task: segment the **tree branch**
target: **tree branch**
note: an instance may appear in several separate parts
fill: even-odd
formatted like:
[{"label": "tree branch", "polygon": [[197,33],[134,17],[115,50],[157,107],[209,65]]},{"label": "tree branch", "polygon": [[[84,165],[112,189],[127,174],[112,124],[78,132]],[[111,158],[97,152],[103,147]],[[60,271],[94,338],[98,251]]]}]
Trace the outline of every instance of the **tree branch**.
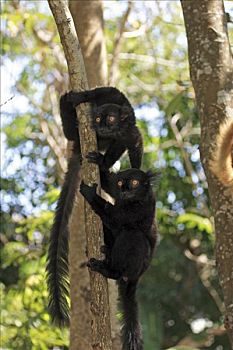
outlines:
[{"label": "tree branch", "polygon": [[72,15],[79,40],[85,64],[89,87],[93,88],[97,86],[103,86],[107,84],[107,55],[104,32],[103,5],[102,0],[86,1],[75,1],[69,0],[69,7]]},{"label": "tree branch", "polygon": [[53,128],[49,127],[48,123],[44,121],[44,113],[49,113],[49,111],[42,106],[37,103],[32,97],[28,95],[25,89],[22,84],[17,84],[16,89],[22,94],[26,96],[29,101],[30,104],[37,110],[38,114],[38,118],[41,130],[51,148],[54,152],[57,157],[59,166],[63,174],[66,171],[67,167],[67,163],[65,158],[62,152],[64,151],[66,141],[61,137],[61,127],[59,128],[55,125],[53,125]]},{"label": "tree branch", "polygon": [[121,20],[118,32],[116,35],[112,57],[112,60],[110,68],[109,77],[109,85],[115,85],[117,78],[118,69],[119,61],[119,56],[122,44],[123,34],[125,30],[125,28],[130,12],[132,8],[132,1],[130,0],[128,2],[128,6],[124,15]]},{"label": "tree branch", "polygon": [[[199,175],[195,170],[193,167],[192,163],[190,160],[189,155],[185,148],[185,144],[183,138],[182,132],[183,128],[180,132],[177,126],[177,123],[180,118],[180,114],[175,114],[170,120],[169,118],[169,123],[170,125],[176,140],[177,144],[176,144],[179,149],[180,149],[181,155],[183,159],[186,170],[187,173],[190,179],[192,187],[196,190],[197,186],[196,182],[194,182],[193,177],[194,173],[198,179],[201,183],[201,179]],[[200,204],[201,204],[201,209],[204,215],[208,217],[212,216],[211,215],[208,206],[203,196],[202,195],[198,195]],[[187,123],[186,126],[187,128]]]},{"label": "tree branch", "polygon": [[208,291],[210,295],[213,299],[216,305],[221,313],[224,313],[225,310],[224,305],[219,294],[212,284],[211,282],[211,278],[212,268],[214,264],[215,266],[215,262],[210,260],[209,259],[206,254],[202,254],[198,256],[193,254],[189,249],[186,249],[184,253],[186,257],[190,260],[195,262],[199,276],[204,286]]},{"label": "tree branch", "polygon": [[1,104],[0,103],[0,107],[2,107],[13,99],[15,96],[14,95],[12,96],[5,101]]}]

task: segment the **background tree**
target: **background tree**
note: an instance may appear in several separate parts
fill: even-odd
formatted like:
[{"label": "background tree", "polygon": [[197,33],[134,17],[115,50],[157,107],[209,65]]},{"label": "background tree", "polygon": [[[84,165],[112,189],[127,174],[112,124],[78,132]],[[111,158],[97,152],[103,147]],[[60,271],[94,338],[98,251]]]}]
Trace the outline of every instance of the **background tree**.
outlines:
[{"label": "background tree", "polygon": [[225,313],[225,324],[233,348],[233,240],[232,236],[233,228],[233,202],[232,198],[223,186],[211,173],[209,169],[209,162],[213,155],[216,139],[220,125],[228,118],[233,118],[233,63],[227,29],[227,17],[225,13],[223,2],[211,0],[212,1],[204,1],[200,6],[194,1],[189,1],[189,3],[182,1],[182,5],[187,33],[189,54],[190,70],[191,77],[194,88],[201,125],[201,138],[200,142],[202,163],[204,167],[207,178],[212,207],[214,212],[216,239],[216,257],[220,280],[223,292],[226,310]]},{"label": "background tree", "polygon": [[69,1],[69,5],[74,21],[77,34],[80,39],[80,43],[82,50],[90,89],[97,86],[106,85],[107,81],[107,55],[105,41],[104,30],[103,7],[102,0],[95,0],[93,1]]},{"label": "background tree", "polygon": [[[200,125],[189,80],[186,41],[181,9],[179,2],[138,2],[134,2],[123,31],[119,59],[119,72],[115,85],[126,93],[136,110],[139,125],[143,133],[145,144],[144,168],[158,169],[163,173],[157,193],[157,217],[159,224],[160,240],[152,266],[142,279],[138,291],[138,296],[146,350],[161,350],[173,346],[187,346],[207,350],[231,349],[223,325],[222,312],[223,306],[221,289],[218,282],[213,251],[215,240],[213,232],[213,218],[208,197],[206,180],[199,158]],[[7,1],[2,4],[2,79],[4,86],[1,96],[3,102],[14,96],[1,110],[2,117],[2,136],[4,161],[2,165],[2,212],[1,245],[3,262],[0,267],[2,295],[2,346],[14,349],[41,349],[68,346],[68,334],[51,326],[46,310],[47,294],[44,278],[45,257],[49,232],[52,222],[53,213],[62,178],[61,163],[62,158],[65,170],[65,153],[66,145],[61,128],[58,107],[58,97],[69,86],[63,53],[51,13],[45,2]],[[127,2],[107,1],[104,5],[105,36],[109,65],[112,59],[115,36],[128,6]],[[122,161],[122,168],[128,165],[126,157]],[[232,44],[232,31],[229,25],[229,37]],[[231,3],[225,2],[229,12]]]}]

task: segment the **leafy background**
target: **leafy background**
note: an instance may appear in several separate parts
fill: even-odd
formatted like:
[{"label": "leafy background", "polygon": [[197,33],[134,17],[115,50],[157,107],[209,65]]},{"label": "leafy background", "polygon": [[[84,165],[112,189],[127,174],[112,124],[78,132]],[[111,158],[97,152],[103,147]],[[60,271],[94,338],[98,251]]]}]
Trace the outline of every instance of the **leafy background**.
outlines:
[{"label": "leafy background", "polygon": [[[145,145],[144,167],[159,170],[162,175],[157,191],[157,217],[159,233],[159,242],[151,267],[141,280],[138,295],[146,350],[174,349],[178,350],[193,349],[228,350],[230,346],[222,324],[222,296],[215,267],[213,219],[209,203],[206,180],[201,166],[198,146],[200,130],[198,117],[194,102],[194,94],[189,80],[187,46],[181,10],[179,2],[136,1],[128,21],[120,56],[119,77],[116,85],[127,94],[135,108],[139,126],[143,133]],[[48,239],[56,201],[58,197],[65,167],[65,149],[66,145],[59,120],[58,100],[68,80],[64,58],[52,16],[46,1],[2,1],[2,8],[2,103],[9,101],[2,106],[2,150],[3,157],[1,183],[2,206],[0,283],[2,295],[2,349],[68,349],[68,332],[51,326],[46,308],[47,298],[45,279],[45,268]],[[105,31],[109,62],[113,49],[114,36],[127,3],[116,1],[104,1]],[[127,157],[122,160],[122,168],[129,166]],[[132,37],[126,33],[139,31],[139,35]],[[231,11],[232,4],[226,1],[227,10]],[[230,39],[232,43],[232,28],[229,24]]]}]

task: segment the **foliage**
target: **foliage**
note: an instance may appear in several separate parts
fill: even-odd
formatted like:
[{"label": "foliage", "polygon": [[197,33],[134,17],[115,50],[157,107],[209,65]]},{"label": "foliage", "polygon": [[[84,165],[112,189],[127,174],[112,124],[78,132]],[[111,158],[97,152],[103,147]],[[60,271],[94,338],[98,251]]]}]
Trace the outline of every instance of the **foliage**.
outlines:
[{"label": "foliage", "polygon": [[68,345],[68,336],[67,331],[62,331],[53,327],[49,323],[49,316],[46,310],[47,298],[47,294],[45,282],[45,266],[46,260],[45,256],[46,236],[52,221],[52,212],[41,212],[38,217],[28,217],[19,221],[15,230],[15,234],[8,238],[2,249],[1,281],[2,307],[2,323],[1,338],[3,346],[10,349],[47,349],[55,346]]},{"label": "foliage", "polygon": [[[133,101],[144,138],[145,152],[143,167],[161,171],[161,181],[157,189],[157,210],[158,228],[160,236],[155,256],[150,269],[142,279],[138,292],[146,350],[166,349],[193,350],[197,349],[229,349],[227,337],[221,329],[222,321],[221,317],[222,299],[215,268],[213,252],[214,240],[212,221],[205,178],[200,162],[198,146],[199,138],[199,123],[192,89],[189,82],[185,34],[179,3],[163,2],[143,2],[135,2],[126,30],[135,34],[124,38],[120,56],[119,77],[117,84]],[[2,107],[5,162],[3,166],[2,191],[3,205],[1,237],[2,263],[0,271],[2,297],[2,346],[7,349],[51,349],[56,346],[65,349],[68,345],[68,333],[51,326],[46,310],[47,294],[44,277],[48,236],[52,221],[54,205],[57,198],[64,155],[65,144],[57,111],[58,97],[67,87],[67,75],[63,55],[53,20],[45,2],[5,1],[3,5],[2,24],[2,46],[4,59],[3,68],[11,80],[12,92],[15,96],[12,101]],[[120,2],[106,2],[105,31],[109,56],[113,51],[114,36],[125,5]],[[193,347],[181,346],[188,337]],[[123,158],[122,167],[128,167],[128,158]],[[109,6],[117,6],[118,11],[108,11]],[[198,330],[194,327],[199,321],[203,326]]]},{"label": "foliage", "polygon": [[167,349],[170,350],[199,350],[195,348],[195,349],[190,347],[184,346],[180,346],[178,347],[174,347]]}]

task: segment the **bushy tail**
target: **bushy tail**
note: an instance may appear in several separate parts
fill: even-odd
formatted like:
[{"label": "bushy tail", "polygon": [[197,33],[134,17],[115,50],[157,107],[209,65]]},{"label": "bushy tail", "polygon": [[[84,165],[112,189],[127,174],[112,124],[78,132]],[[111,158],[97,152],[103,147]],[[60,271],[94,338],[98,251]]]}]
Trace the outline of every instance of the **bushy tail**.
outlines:
[{"label": "bushy tail", "polygon": [[136,294],[137,282],[126,282],[121,279],[118,283],[120,305],[122,313],[122,350],[143,350],[143,342],[141,336],[140,324],[138,320],[138,308],[136,298]]},{"label": "bushy tail", "polygon": [[49,296],[48,308],[53,322],[60,326],[66,326],[69,322],[69,304],[67,299],[69,295],[69,277],[68,254],[68,242],[69,238],[68,225],[69,218],[71,214],[75,197],[75,193],[79,182],[80,182],[80,155],[73,154],[68,165],[68,170],[65,176],[64,182],[57,205],[53,225],[51,230],[46,269],[47,271],[47,281]]},{"label": "bushy tail", "polygon": [[[214,153],[214,156],[210,163],[210,167],[213,172],[225,186],[229,186],[233,188],[233,161],[232,157],[233,137],[233,119],[231,118],[225,123],[220,127],[219,134],[216,141],[216,149]],[[233,190],[232,193],[233,195]]]}]

